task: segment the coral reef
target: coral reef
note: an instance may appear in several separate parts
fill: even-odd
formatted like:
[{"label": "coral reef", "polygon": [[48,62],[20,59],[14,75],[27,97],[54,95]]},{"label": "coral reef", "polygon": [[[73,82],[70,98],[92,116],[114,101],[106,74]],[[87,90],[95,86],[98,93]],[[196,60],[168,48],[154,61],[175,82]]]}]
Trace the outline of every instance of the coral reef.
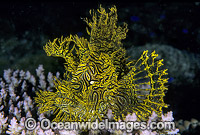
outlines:
[{"label": "coral reef", "polygon": [[[41,64],[36,70],[36,77],[32,75],[29,71],[17,70],[13,70],[9,69],[5,70],[2,78],[0,78],[0,105],[1,103],[0,112],[0,134],[4,134],[17,135],[21,134],[24,135],[55,135],[55,134],[62,135],[69,135],[84,134],[84,131],[72,130],[66,131],[68,130],[42,130],[38,122],[45,118],[50,118],[51,113],[42,113],[41,115],[35,105],[33,98],[36,89],[41,89],[51,91],[53,91],[54,84],[53,81],[53,75],[50,71],[46,77],[44,74],[44,70]],[[135,130],[131,133],[127,133],[130,134],[147,134],[164,133],[177,133],[178,129],[174,130],[176,131],[170,130],[164,130],[160,131],[154,130],[155,131],[149,130]],[[173,121],[172,113],[170,112],[166,115],[162,115],[160,120],[155,112],[148,118],[148,122],[155,121],[164,121],[166,120]],[[36,118],[37,122],[36,128],[32,131],[27,130],[24,125],[25,119],[30,117]],[[102,131],[98,130],[96,131],[90,130],[87,134],[103,133],[116,134],[121,135],[119,134],[128,134],[124,131],[116,130]],[[125,116],[125,121],[135,121],[138,119],[135,113]],[[113,117],[112,110],[108,110],[106,117],[111,121],[113,121]],[[148,85],[145,85],[140,88],[145,89],[149,87]],[[57,72],[55,77],[59,78],[60,74],[61,73]]]},{"label": "coral reef", "polygon": [[[66,4],[60,3],[55,3],[43,2],[39,4],[29,3],[29,4],[13,2],[11,3],[2,3],[0,10],[3,10],[0,14],[0,76],[1,80],[0,93],[0,134],[26,134],[31,133],[23,127],[24,119],[31,115],[38,121],[45,117],[54,116],[51,112],[47,114],[40,114],[37,109],[34,102],[35,90],[39,89],[46,91],[45,87],[41,85],[46,83],[46,88],[51,87],[50,91],[55,92],[53,81],[53,77],[51,77],[51,84],[47,79],[47,73],[45,73],[45,81],[39,83],[40,78],[35,71],[38,65],[42,63],[46,71],[52,71],[55,75],[56,71],[63,73],[64,69],[62,66],[64,60],[50,57],[46,57],[45,51],[41,50],[49,38],[50,40],[58,36],[70,33],[77,34],[79,37],[82,36],[88,37],[86,33],[80,17],[87,16],[88,10],[97,6],[96,3],[88,2],[69,2],[66,9]],[[166,94],[164,102],[170,105],[166,110],[173,110],[173,115],[175,118],[177,127],[183,135],[187,134],[194,135],[199,134],[199,111],[195,108],[199,103],[198,96],[198,92],[200,84],[199,55],[200,32],[198,15],[200,6],[199,2],[185,3],[167,3],[163,2],[153,3],[130,3],[119,2],[114,4],[118,6],[119,24],[125,21],[128,25],[129,30],[127,38],[123,42],[124,47],[126,48],[129,56],[133,59],[140,58],[141,54],[146,50],[150,52],[156,51],[159,55],[156,59],[164,59],[164,68],[168,69],[168,75],[169,79],[167,84],[169,89]],[[56,134],[83,134],[78,131],[50,131],[44,132],[37,124],[37,128],[32,133],[49,134],[54,132]],[[31,76],[35,78],[35,85],[27,77],[23,79],[19,76],[22,68],[25,73],[28,70]],[[108,110],[107,114],[109,119],[113,118],[112,110]],[[112,134],[126,134],[122,131],[113,131]],[[136,131],[132,133],[140,133],[147,134],[154,131],[144,132]],[[96,131],[103,134],[111,133],[111,131]],[[94,131],[90,131],[84,134],[92,134],[97,133]],[[110,6],[110,3],[102,3],[105,7]],[[135,118],[134,114],[130,113],[129,116]],[[17,77],[13,76],[17,69]],[[16,81],[15,77],[20,83],[17,85]],[[143,89],[147,86],[139,86]],[[9,68],[13,70],[9,70],[3,70]],[[15,84],[13,87],[10,83]],[[25,110],[29,110],[26,114]],[[10,76],[7,79],[6,75]],[[21,105],[20,108],[16,105]],[[26,83],[22,83],[24,80]],[[30,106],[28,109],[28,103]],[[196,120],[190,118],[196,118]]]},{"label": "coral reef", "polygon": [[[33,103],[33,98],[35,95],[35,90],[38,89],[53,91],[54,84],[53,81],[53,75],[50,71],[47,76],[48,77],[45,77],[44,72],[43,65],[39,65],[39,66],[36,70],[36,75],[38,76],[34,77],[29,71],[26,72],[22,70],[16,70],[14,71],[10,69],[6,70],[4,70],[3,78],[0,78],[0,106],[1,104],[0,111],[0,134],[4,134],[17,135],[21,134],[22,135],[52,135],[56,134],[63,135],[67,135],[78,134],[78,131],[67,131],[63,130],[57,131],[53,131],[50,129],[45,131],[40,128],[40,124],[38,123],[37,122],[36,128],[32,131],[27,130],[24,125],[25,119],[32,117],[39,121],[44,118],[49,116],[51,114],[41,114],[38,112],[34,102]],[[57,78],[59,78],[60,74],[58,71],[56,74]]]},{"label": "coral reef", "polygon": [[[25,118],[32,117],[36,119],[37,119],[43,116],[45,114],[39,114],[36,109],[35,104],[33,101],[33,96],[35,95],[35,91],[37,88],[50,90],[54,87],[53,80],[53,76],[51,72],[48,73],[47,79],[45,79],[43,66],[41,65],[36,69],[37,77],[35,77],[28,71],[26,72],[22,70],[16,70],[14,71],[10,69],[6,70],[4,70],[3,78],[0,78],[0,105],[1,103],[0,112],[1,110],[0,117],[1,121],[0,125],[1,129],[1,134],[5,134],[5,132],[8,134],[20,134],[24,132],[26,132],[21,130],[25,130],[24,123]],[[57,73],[57,77],[59,78],[59,73]],[[32,133],[28,131],[27,131],[27,133]]]},{"label": "coral reef", "polygon": [[[117,25],[117,10],[115,6],[111,7],[108,14],[105,9],[101,7],[96,12],[91,10],[92,20],[84,19],[91,30],[86,27],[87,33],[91,36],[89,40],[76,35],[58,39],[57,37],[53,42],[50,41],[43,47],[48,56],[53,56],[65,58],[65,68],[64,79],[59,79],[59,72],[54,78],[52,73],[49,73],[46,80],[42,64],[36,70],[37,79],[29,71],[25,72],[21,70],[12,71],[11,69],[5,70],[0,85],[1,90],[0,125],[2,134],[80,134],[86,131],[73,130],[69,131],[63,130],[50,129],[44,131],[40,126],[39,121],[47,117],[50,119],[52,115],[56,117],[52,121],[93,121],[96,119],[103,121],[107,118],[112,121],[130,121],[135,122],[139,121],[147,122],[148,126],[152,122],[172,122],[174,119],[171,111],[163,115],[163,107],[167,107],[163,100],[167,88],[165,85],[168,81],[166,70],[162,68],[162,59],[157,60],[158,55],[153,50],[151,54],[144,50],[138,60],[129,60],[126,56],[126,52],[123,48],[121,40],[125,39],[128,30],[125,22],[122,27]],[[101,133],[120,134],[176,134],[180,129],[164,129],[160,130],[156,129],[152,130],[149,129],[141,130],[136,129],[128,133],[123,130],[110,129],[107,131],[95,130],[87,130],[89,134]],[[27,118],[35,118],[37,122],[36,128],[32,131],[27,130],[24,125]],[[35,101],[39,109],[36,107]]]}]

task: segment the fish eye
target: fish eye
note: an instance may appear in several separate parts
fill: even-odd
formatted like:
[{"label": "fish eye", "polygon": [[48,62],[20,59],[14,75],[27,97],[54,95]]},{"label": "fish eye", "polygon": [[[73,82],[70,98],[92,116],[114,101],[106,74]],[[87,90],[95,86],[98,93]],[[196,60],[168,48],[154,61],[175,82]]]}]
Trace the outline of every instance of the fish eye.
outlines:
[{"label": "fish eye", "polygon": [[94,84],[94,81],[90,81],[90,84]]}]

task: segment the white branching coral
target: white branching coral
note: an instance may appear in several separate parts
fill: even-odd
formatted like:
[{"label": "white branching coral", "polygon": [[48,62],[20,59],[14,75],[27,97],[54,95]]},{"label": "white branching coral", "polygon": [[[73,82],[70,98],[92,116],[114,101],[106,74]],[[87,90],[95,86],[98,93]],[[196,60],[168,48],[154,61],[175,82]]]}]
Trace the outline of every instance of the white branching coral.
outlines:
[{"label": "white branching coral", "polygon": [[39,65],[38,69],[36,69],[36,73],[39,78],[39,85],[42,89],[46,89],[46,83],[45,78],[43,65]]},{"label": "white branching coral", "polygon": [[[38,76],[34,77],[29,71],[26,72],[22,70],[10,70],[12,69],[4,70],[3,78],[0,78],[0,134],[24,134],[30,134],[28,133],[30,132],[25,129],[24,124],[25,118],[36,116],[36,118],[39,118],[39,113],[38,113],[33,101],[33,96],[35,93],[35,89],[48,87],[50,89],[54,86],[53,81],[53,74],[49,73],[48,77],[44,77],[44,70],[42,65],[40,65],[36,71]],[[40,117],[43,118],[45,117],[43,113]],[[47,133],[46,134],[50,133],[50,129]],[[37,81],[36,78],[40,78]],[[46,81],[45,78],[49,78]],[[38,129],[35,133],[36,135],[37,133]],[[59,73],[56,74],[59,75]]]},{"label": "white branching coral", "polygon": [[[52,129],[46,130],[42,130],[39,123],[37,122],[37,125],[35,129],[31,131],[29,131],[25,128],[24,123],[25,119],[29,117],[35,117],[38,122],[44,118],[48,118],[47,114],[37,112],[35,105],[33,101],[33,96],[30,94],[34,94],[36,89],[40,89],[45,88],[49,90],[53,88],[54,84],[53,83],[54,77],[53,79],[53,74],[49,72],[47,76],[44,76],[44,71],[43,66],[39,66],[37,69],[36,77],[32,75],[29,71],[25,72],[26,71],[20,70],[14,71],[10,69],[4,72],[3,78],[0,78],[0,134],[20,134],[24,135],[28,134],[39,135],[56,135],[54,134],[63,135],[77,135],[82,132],[78,130],[50,130]],[[127,135],[138,134],[153,135],[158,133],[158,131],[146,130],[134,130],[128,133],[122,130],[108,130],[104,131],[98,130],[89,130],[89,134],[99,133],[103,134],[108,133],[119,135]],[[161,119],[159,120],[157,115],[154,111],[147,122],[148,123],[155,121],[173,121],[172,111],[166,114],[163,114]],[[125,122],[132,121],[137,122],[137,117],[135,113],[125,115]],[[109,109],[105,118],[108,118],[109,121],[114,121],[113,117],[112,110]],[[169,131],[165,131],[166,134],[175,134],[179,131],[177,129]],[[140,88],[143,89],[150,87],[147,85],[144,85]],[[57,72],[55,77],[59,78],[60,74],[61,73]]]},{"label": "white branching coral", "polygon": [[[134,128],[132,132],[127,132],[124,130],[108,130],[112,133],[118,135],[122,135],[120,134],[127,135],[134,135],[132,134],[141,135],[150,135],[167,134],[178,134],[179,130],[180,129],[174,128],[176,129],[169,129],[171,130],[166,129],[158,130],[160,129],[154,130],[148,129],[138,130],[134,130]],[[151,122],[165,122],[165,121],[169,122],[173,122],[173,120],[174,120],[172,111],[169,112],[165,114],[162,114],[162,117],[163,118],[159,119],[157,114],[154,111],[152,114],[149,118],[147,122],[146,120],[147,126],[148,127],[150,127]],[[137,119],[138,119],[135,113],[131,114],[131,115],[129,114],[127,115],[125,120],[126,122],[130,121],[133,122],[138,122]],[[110,119],[112,119],[111,114],[111,112],[113,111],[109,110],[107,116],[110,116],[109,120]],[[122,122],[120,119],[119,122]]]},{"label": "white branching coral", "polygon": [[8,124],[7,125],[7,121],[8,117],[4,118],[4,113],[2,112],[0,112],[0,134],[4,132],[2,131],[6,129]]},{"label": "white branching coral", "polygon": [[20,126],[17,122],[17,120],[14,116],[11,120],[10,124],[7,126],[9,127],[7,131],[5,132],[8,134],[12,135],[16,135],[20,134],[23,128],[24,127]]}]

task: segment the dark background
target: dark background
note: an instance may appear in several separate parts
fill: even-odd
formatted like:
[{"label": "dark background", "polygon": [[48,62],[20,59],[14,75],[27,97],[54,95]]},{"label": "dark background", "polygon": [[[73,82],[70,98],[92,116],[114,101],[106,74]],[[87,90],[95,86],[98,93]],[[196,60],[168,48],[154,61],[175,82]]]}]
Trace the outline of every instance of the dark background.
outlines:
[{"label": "dark background", "polygon": [[[27,1],[29,2],[16,2],[2,3],[1,1],[0,8],[0,72],[2,77],[3,70],[8,68],[29,70],[33,73],[39,64],[44,64],[45,69],[45,73],[59,71],[63,72],[62,64],[63,60],[51,58],[47,57],[42,48],[48,40],[52,40],[63,35],[67,36],[70,34],[79,34],[77,35],[88,37],[85,30],[86,24],[81,18],[90,17],[89,12],[90,9],[97,9],[101,3],[104,8],[108,8],[113,5],[117,5],[119,20],[119,24],[125,21],[128,25],[129,30],[127,38],[124,41],[124,47],[127,49],[133,46],[142,46],[148,43],[166,44],[178,49],[183,50],[196,55],[200,53],[200,2],[182,3],[165,3],[161,2],[157,3],[150,3],[110,2],[108,3],[90,2],[37,2]],[[190,84],[185,84],[183,80],[181,85],[177,86],[169,83],[169,89],[165,99],[166,103],[170,105],[168,110],[172,110],[174,114],[175,120],[183,119],[186,120],[193,118],[200,120],[199,98],[200,94],[199,90],[200,87],[198,83],[194,85]],[[198,70],[195,79],[195,80],[199,80],[199,72]]]}]

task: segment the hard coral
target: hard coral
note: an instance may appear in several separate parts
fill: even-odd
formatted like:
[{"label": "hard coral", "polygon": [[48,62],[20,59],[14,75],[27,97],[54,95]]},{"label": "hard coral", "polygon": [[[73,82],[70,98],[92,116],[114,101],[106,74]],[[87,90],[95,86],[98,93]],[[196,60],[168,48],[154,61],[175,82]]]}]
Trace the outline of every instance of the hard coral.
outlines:
[{"label": "hard coral", "polygon": [[168,78],[162,77],[167,74],[165,69],[160,71],[160,66],[162,66],[162,60],[156,61],[155,58],[159,55],[154,52],[152,52],[149,56],[145,50],[138,60],[128,61],[126,57],[126,52],[122,45],[121,40],[126,38],[126,33],[128,32],[127,25],[124,23],[123,27],[117,25],[117,10],[115,6],[111,7],[108,14],[105,9],[100,6],[97,13],[91,10],[92,20],[85,19],[85,21],[90,28],[90,31],[87,27],[86,30],[90,37],[89,41],[83,37],[73,36],[57,38],[52,42],[50,41],[43,47],[48,56],[53,56],[65,58],[66,64],[65,62],[66,73],[64,74],[65,80],[56,79],[55,83],[56,92],[44,91],[40,90],[35,98],[36,104],[37,102],[41,113],[49,111],[52,111],[56,114],[55,121],[83,121],[99,119],[101,120],[106,114],[108,109],[111,109],[115,119],[121,118],[125,119],[127,114],[131,114],[134,112],[140,120],[147,120],[153,111],[159,116],[161,117],[163,107],[167,107],[163,100],[165,90],[167,90],[164,84],[167,83]]}]

